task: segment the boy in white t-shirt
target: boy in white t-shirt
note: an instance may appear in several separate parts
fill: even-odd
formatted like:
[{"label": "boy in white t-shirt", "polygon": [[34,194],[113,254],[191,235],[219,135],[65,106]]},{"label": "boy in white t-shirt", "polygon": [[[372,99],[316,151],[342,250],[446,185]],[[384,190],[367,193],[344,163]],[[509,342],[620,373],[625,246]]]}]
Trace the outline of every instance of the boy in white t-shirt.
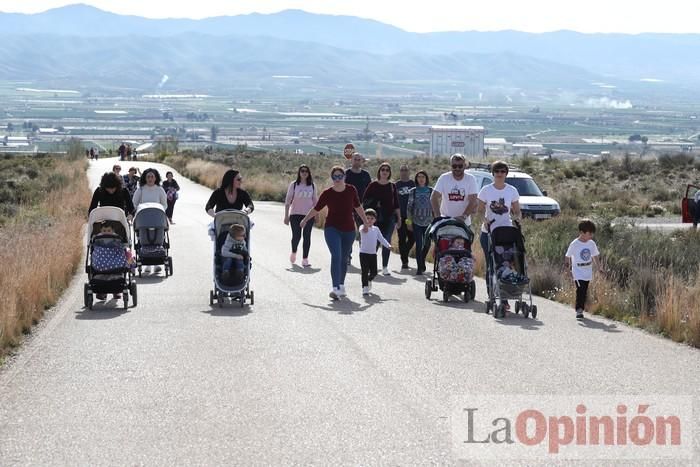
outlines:
[{"label": "boy in white t-shirt", "polygon": [[571,242],[566,253],[567,267],[571,267],[572,276],[576,286],[576,302],[575,307],[577,319],[583,319],[583,314],[587,296],[588,287],[593,275],[593,265],[598,269],[599,265],[598,261],[599,251],[596,244],[592,239],[596,229],[595,225],[590,219],[584,219],[578,224],[579,236]]},{"label": "boy in white t-shirt", "polygon": [[361,269],[362,291],[363,295],[368,295],[371,289],[372,280],[377,276],[377,254],[378,242],[387,248],[391,248],[391,244],[384,238],[379,228],[374,225],[377,218],[377,212],[373,209],[366,209],[365,214],[367,221],[368,231],[364,232],[362,228],[360,231],[360,259]]}]

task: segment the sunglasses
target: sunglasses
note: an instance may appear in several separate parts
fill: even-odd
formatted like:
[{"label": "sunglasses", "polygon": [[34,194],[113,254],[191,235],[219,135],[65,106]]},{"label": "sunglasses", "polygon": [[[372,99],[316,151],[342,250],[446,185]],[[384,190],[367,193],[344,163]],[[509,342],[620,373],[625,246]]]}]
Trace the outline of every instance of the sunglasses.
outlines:
[{"label": "sunglasses", "polygon": [[332,180],[337,181],[341,180],[346,176],[343,174],[335,174],[331,176]]},{"label": "sunglasses", "polygon": [[464,168],[464,164],[453,164],[451,165],[452,169],[460,169]]}]

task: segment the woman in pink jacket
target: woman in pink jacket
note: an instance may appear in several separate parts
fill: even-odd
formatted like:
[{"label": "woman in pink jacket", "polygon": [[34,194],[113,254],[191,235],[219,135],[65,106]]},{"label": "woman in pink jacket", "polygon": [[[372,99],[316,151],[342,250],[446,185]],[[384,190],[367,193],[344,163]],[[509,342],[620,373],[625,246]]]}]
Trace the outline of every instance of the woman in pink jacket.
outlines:
[{"label": "woman in pink jacket", "polygon": [[285,202],[285,212],[284,223],[291,226],[292,233],[290,262],[295,265],[298,245],[303,235],[303,248],[302,267],[310,267],[308,259],[311,241],[311,233],[314,223],[314,219],[307,223],[302,230],[300,223],[305,216],[315,205],[318,199],[317,193],[314,185],[310,168],[306,165],[302,165],[298,168],[297,179],[289,185]]}]

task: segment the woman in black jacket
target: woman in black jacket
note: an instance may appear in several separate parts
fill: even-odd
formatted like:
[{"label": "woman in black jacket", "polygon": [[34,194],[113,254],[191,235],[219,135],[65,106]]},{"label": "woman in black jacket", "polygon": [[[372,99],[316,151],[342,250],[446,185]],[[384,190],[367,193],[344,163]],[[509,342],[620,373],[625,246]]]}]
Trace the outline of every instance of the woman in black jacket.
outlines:
[{"label": "woman in black jacket", "polygon": [[216,212],[228,209],[245,210],[248,214],[254,211],[254,205],[247,191],[241,189],[242,178],[239,172],[235,170],[228,170],[223,177],[220,187],[213,192],[205,207],[207,213],[214,217]]},{"label": "woman in black jacket", "polygon": [[122,178],[113,172],[106,172],[101,179],[100,186],[94,191],[88,214],[93,210],[99,206],[112,206],[122,208],[130,221],[133,216],[134,212],[134,206],[131,197],[128,192],[123,186],[122,182]]}]

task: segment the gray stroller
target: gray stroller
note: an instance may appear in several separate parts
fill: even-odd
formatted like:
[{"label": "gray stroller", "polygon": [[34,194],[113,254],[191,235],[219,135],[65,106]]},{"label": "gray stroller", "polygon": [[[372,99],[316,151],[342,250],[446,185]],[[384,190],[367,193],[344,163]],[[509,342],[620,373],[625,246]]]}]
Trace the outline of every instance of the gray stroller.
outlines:
[{"label": "gray stroller", "polygon": [[212,236],[214,246],[213,259],[213,277],[214,287],[209,296],[210,305],[213,306],[215,300],[219,307],[223,307],[224,303],[238,301],[243,308],[247,300],[251,300],[249,304],[254,305],[254,293],[250,288],[250,279],[251,263],[250,256],[245,260],[245,267],[242,280],[233,284],[222,279],[224,258],[221,254],[221,249],[225,242],[231,224],[240,224],[244,226],[246,231],[246,246],[250,255],[250,230],[252,224],[246,212],[237,210],[224,210],[215,214]]},{"label": "gray stroller", "polygon": [[136,267],[140,278],[142,274],[142,266],[148,266],[163,265],[166,277],[173,274],[173,263],[172,258],[169,254],[170,243],[169,236],[169,225],[165,210],[160,203],[142,203],[138,208],[133,220],[136,258]]}]

